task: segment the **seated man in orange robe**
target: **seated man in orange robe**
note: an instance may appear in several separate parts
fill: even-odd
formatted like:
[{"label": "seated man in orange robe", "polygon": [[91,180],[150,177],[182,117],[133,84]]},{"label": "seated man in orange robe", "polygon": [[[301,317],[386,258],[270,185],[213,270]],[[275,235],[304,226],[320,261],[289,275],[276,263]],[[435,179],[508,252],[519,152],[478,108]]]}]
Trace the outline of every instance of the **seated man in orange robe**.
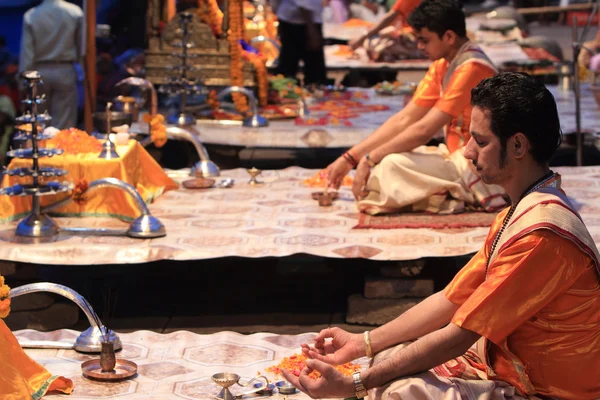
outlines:
[{"label": "seated man in orange robe", "polygon": [[[57,391],[71,394],[73,387],[72,381],[66,378],[54,376],[43,367],[27,356],[12,333],[4,322],[0,319],[0,399],[7,400],[38,400],[48,392]],[[10,310],[9,287],[4,284],[4,277],[0,276],[0,318],[4,318],[8,315]]]},{"label": "seated man in orange robe", "polygon": [[[533,78],[524,74],[504,73],[481,82],[472,92],[473,112],[471,126],[471,138],[465,149],[465,157],[471,160],[483,182],[501,185],[510,197],[511,205],[497,216],[482,248],[443,290],[433,295],[387,324],[364,334],[351,334],[338,328],[325,329],[316,336],[314,346],[303,345],[303,351],[310,359],[298,378],[286,371],[285,376],[294,385],[314,398],[364,397],[368,390],[370,399],[514,399],[531,398],[600,399],[600,256],[592,237],[560,186],[561,177],[549,169],[549,161],[560,144],[561,134],[556,104],[550,92]],[[342,376],[329,364],[341,364],[366,355],[376,355],[370,368],[351,377]],[[324,377],[312,381],[308,376],[315,369]]]},{"label": "seated man in orange robe", "polygon": [[360,47],[366,39],[370,38],[376,35],[381,31],[396,21],[401,19],[403,23],[406,23],[408,17],[412,12],[421,2],[421,0],[397,0],[389,11],[373,26],[369,30],[359,37],[349,42],[349,46],[354,50]]},{"label": "seated man in orange robe", "polygon": [[[496,70],[492,63],[479,47],[470,42],[466,35],[465,16],[459,3],[453,0],[424,0],[410,15],[409,22],[415,31],[420,49],[424,51],[433,62],[409,104],[388,120],[371,135],[328,166],[326,170],[330,186],[339,187],[342,178],[356,165],[356,172],[352,191],[359,201],[358,206],[361,211],[372,214],[410,210],[437,213],[450,213],[463,211],[466,205],[480,207],[487,211],[494,211],[506,205],[501,188],[483,184],[463,156],[461,149],[469,141],[469,124],[471,116],[470,91],[483,79],[494,75]],[[445,130],[445,143],[436,147],[424,146],[442,130]]]}]

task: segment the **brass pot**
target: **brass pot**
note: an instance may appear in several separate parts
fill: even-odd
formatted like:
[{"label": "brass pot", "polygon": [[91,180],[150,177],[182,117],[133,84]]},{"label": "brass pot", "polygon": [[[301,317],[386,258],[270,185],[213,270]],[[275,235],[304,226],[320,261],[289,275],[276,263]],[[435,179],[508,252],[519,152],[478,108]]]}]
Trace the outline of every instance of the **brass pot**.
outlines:
[{"label": "brass pot", "polygon": [[139,106],[137,102],[136,98],[127,96],[119,96],[114,99],[114,103],[115,110],[130,114],[132,115],[132,120],[136,122],[139,120]]},{"label": "brass pot", "polygon": [[[132,114],[123,112],[116,112],[112,111],[114,112],[110,112],[111,128],[125,124],[131,126],[132,122]],[[107,120],[106,116],[107,116],[106,112],[96,112],[92,114],[93,118],[93,124],[95,129],[100,133],[108,133]]]}]

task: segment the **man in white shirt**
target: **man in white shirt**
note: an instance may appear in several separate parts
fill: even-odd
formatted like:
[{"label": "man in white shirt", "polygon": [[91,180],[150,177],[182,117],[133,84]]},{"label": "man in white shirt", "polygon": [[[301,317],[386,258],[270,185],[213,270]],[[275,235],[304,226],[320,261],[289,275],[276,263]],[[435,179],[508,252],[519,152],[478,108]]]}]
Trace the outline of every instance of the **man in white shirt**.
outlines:
[{"label": "man in white shirt", "polygon": [[62,0],[44,0],[40,5],[29,10],[24,15],[19,66],[19,71],[37,70],[42,74],[44,85],[44,92],[48,99],[47,108],[53,119],[51,126],[61,129],[75,127],[77,120],[77,76],[74,64],[79,61],[82,55],[83,23],[83,13],[80,7]]},{"label": "man in white shirt", "polygon": [[304,85],[324,84],[326,80],[326,74],[323,43],[322,24],[323,0],[281,0],[277,6],[276,12],[279,22],[278,30],[281,43],[281,49],[277,73],[287,77],[296,78],[299,61],[304,60]]}]

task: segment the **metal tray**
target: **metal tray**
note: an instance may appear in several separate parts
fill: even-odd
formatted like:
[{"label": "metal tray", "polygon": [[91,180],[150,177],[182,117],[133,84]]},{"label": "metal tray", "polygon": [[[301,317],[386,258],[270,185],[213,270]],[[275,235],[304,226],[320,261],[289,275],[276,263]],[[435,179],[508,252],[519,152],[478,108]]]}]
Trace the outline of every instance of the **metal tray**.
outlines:
[{"label": "metal tray", "polygon": [[84,362],[81,366],[83,376],[87,378],[99,381],[110,382],[123,380],[136,376],[138,367],[137,364],[131,361],[117,358],[114,370],[110,372],[102,372],[99,359],[92,359]]},{"label": "metal tray", "polygon": [[[25,148],[23,149],[17,149],[9,151],[6,153],[8,157],[27,159],[33,158],[33,148]],[[55,148],[42,148],[38,150],[38,158],[43,157],[51,157],[55,155],[61,155],[64,151],[63,149]]]},{"label": "metal tray", "polygon": [[[18,131],[14,136],[14,139],[23,141],[27,140],[31,140],[33,136],[30,132],[19,130]],[[35,136],[37,140],[44,140],[52,138],[54,136],[47,134],[39,133]]]},{"label": "metal tray", "polygon": [[[38,176],[46,177],[61,176],[67,175],[68,171],[63,169],[48,167],[41,167],[38,172]],[[20,177],[29,176],[33,176],[34,172],[31,168],[25,167],[21,167],[23,168],[19,168],[9,169],[4,172],[10,176],[22,176]]]},{"label": "metal tray", "polygon": [[[27,114],[15,118],[15,122],[16,121],[20,123],[33,123],[34,119],[33,115]],[[47,123],[51,121],[52,119],[53,118],[49,115],[45,114],[41,114],[36,116],[35,120],[39,123]]]},{"label": "metal tray", "polygon": [[65,192],[72,189],[72,185],[55,181],[53,181],[34,187],[33,185],[29,184],[24,185],[18,184],[8,187],[0,188],[0,195],[17,196],[23,196],[38,195],[36,196],[59,194],[57,193]]},{"label": "metal tray", "polygon": [[401,85],[396,88],[390,90],[379,88],[375,88],[375,93],[379,95],[389,96],[406,95],[410,95],[414,93],[416,89],[417,85],[413,83]]}]

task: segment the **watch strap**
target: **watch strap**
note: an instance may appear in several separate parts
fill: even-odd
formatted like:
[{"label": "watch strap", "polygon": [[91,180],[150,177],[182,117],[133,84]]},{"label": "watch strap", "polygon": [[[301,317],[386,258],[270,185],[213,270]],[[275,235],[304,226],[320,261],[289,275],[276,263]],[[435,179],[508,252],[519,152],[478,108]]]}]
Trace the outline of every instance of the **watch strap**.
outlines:
[{"label": "watch strap", "polygon": [[368,394],[367,390],[362,382],[361,375],[360,371],[353,373],[353,381],[357,399],[361,399],[367,396]]}]

